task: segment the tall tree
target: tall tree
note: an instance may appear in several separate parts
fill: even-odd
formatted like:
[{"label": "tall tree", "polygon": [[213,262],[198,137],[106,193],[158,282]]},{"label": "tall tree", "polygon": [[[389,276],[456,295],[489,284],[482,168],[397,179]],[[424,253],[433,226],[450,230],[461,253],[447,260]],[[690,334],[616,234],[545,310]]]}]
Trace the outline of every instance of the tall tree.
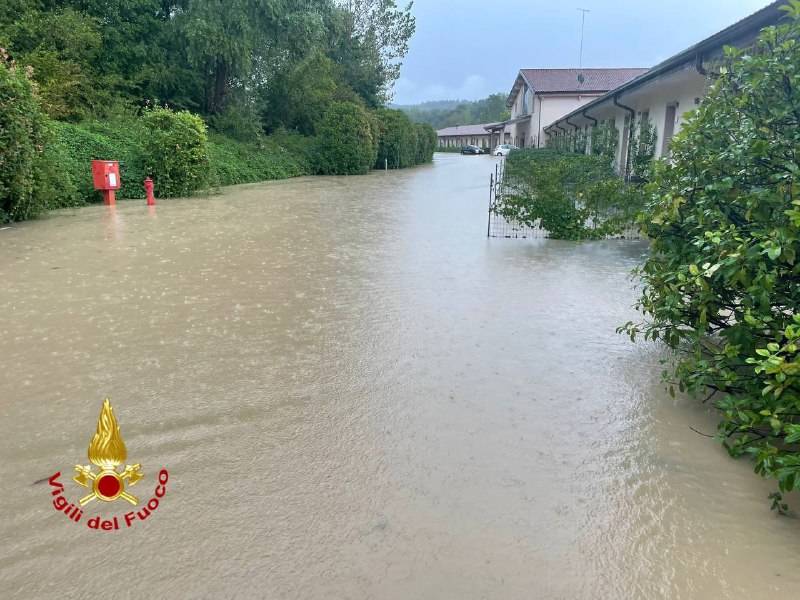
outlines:
[{"label": "tall tree", "polygon": [[268,32],[276,18],[275,3],[269,0],[192,0],[184,26],[188,47],[188,56],[192,65],[201,72],[204,80],[205,94],[203,107],[207,113],[218,113],[222,111],[232,80],[241,80],[249,75],[253,66],[253,54],[262,36]]},{"label": "tall tree", "polygon": [[332,58],[342,65],[347,82],[370,106],[379,106],[390,99],[392,86],[399,76],[401,64],[409,49],[409,42],[415,31],[416,23],[411,11],[413,2],[399,9],[394,0],[335,0],[335,5],[340,9],[331,20],[333,39],[331,50]]}]

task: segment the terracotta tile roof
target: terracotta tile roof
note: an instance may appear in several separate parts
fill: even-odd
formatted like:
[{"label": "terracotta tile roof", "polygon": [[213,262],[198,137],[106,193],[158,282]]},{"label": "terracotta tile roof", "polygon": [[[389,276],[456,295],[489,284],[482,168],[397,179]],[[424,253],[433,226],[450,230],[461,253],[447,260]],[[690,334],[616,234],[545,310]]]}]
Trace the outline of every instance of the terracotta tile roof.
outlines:
[{"label": "terracotta tile roof", "polygon": [[[609,68],[605,69],[522,69],[521,73],[533,88],[535,93],[573,92],[607,92],[645,73],[648,69],[640,68]],[[584,81],[579,80],[582,74]]]},{"label": "terracotta tile roof", "polygon": [[467,125],[444,128],[444,129],[437,130],[437,136],[441,137],[448,136],[466,136],[489,135],[485,128],[491,125],[496,125],[493,123],[485,124]]}]

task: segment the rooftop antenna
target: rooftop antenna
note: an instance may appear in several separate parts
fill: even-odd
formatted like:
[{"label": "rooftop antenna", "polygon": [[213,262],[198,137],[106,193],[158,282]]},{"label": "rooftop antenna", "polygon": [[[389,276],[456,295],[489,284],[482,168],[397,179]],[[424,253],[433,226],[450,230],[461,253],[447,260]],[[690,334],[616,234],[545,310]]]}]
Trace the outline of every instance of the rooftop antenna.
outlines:
[{"label": "rooftop antenna", "polygon": [[583,48],[584,44],[584,40],[585,20],[587,13],[591,12],[589,9],[580,8],[576,9],[581,13],[581,33],[580,42],[579,65],[579,69],[582,69]]}]

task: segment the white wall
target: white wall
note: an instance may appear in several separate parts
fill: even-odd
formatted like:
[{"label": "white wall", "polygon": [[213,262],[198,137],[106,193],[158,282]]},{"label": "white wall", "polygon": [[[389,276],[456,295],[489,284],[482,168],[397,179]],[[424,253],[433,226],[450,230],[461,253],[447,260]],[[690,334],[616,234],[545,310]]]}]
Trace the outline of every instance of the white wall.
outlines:
[{"label": "white wall", "polygon": [[[708,82],[705,76],[698,73],[691,64],[683,69],[677,70],[625,93],[619,97],[619,102],[635,110],[637,125],[643,112],[649,112],[649,119],[656,129],[657,136],[656,145],[656,157],[662,157],[663,144],[667,110],[668,105],[676,105],[676,113],[673,136],[679,132],[689,112],[697,108],[696,100],[702,98],[707,91]],[[627,135],[624,124],[628,111],[614,105],[610,99],[599,106],[591,107],[589,115],[601,121],[612,118],[619,133],[619,140],[615,160],[618,171],[622,161],[622,153]],[[580,126],[587,122],[579,116],[570,120]],[[559,125],[569,130],[573,129],[560,120]],[[561,114],[566,114],[576,109],[572,108]],[[548,124],[555,122],[556,116]]]},{"label": "white wall", "polygon": [[[545,136],[543,129],[557,119],[567,114],[584,105],[599,96],[597,95],[567,95],[559,96],[541,95],[538,101],[535,105],[541,112],[541,123],[539,118],[539,114],[534,114],[532,118],[531,136],[533,137],[533,145],[536,146],[538,140],[541,140],[540,146],[545,146]],[[576,124],[581,125],[581,119],[573,120]],[[567,126],[568,130],[573,128],[571,126]]]}]

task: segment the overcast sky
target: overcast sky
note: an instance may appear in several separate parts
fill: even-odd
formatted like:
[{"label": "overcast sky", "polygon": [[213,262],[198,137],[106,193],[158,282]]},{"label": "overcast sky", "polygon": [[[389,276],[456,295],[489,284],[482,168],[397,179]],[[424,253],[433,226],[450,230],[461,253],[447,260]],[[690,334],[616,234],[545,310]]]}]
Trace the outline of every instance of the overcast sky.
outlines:
[{"label": "overcast sky", "polygon": [[[395,89],[394,103],[405,104],[444,99],[479,99],[496,92],[509,92],[519,68],[558,68],[578,66],[580,37],[580,8],[587,8],[583,67],[650,67],[769,4],[766,0],[415,0],[413,11],[416,18],[417,28]],[[407,0],[397,0],[397,5],[405,5]]]}]

